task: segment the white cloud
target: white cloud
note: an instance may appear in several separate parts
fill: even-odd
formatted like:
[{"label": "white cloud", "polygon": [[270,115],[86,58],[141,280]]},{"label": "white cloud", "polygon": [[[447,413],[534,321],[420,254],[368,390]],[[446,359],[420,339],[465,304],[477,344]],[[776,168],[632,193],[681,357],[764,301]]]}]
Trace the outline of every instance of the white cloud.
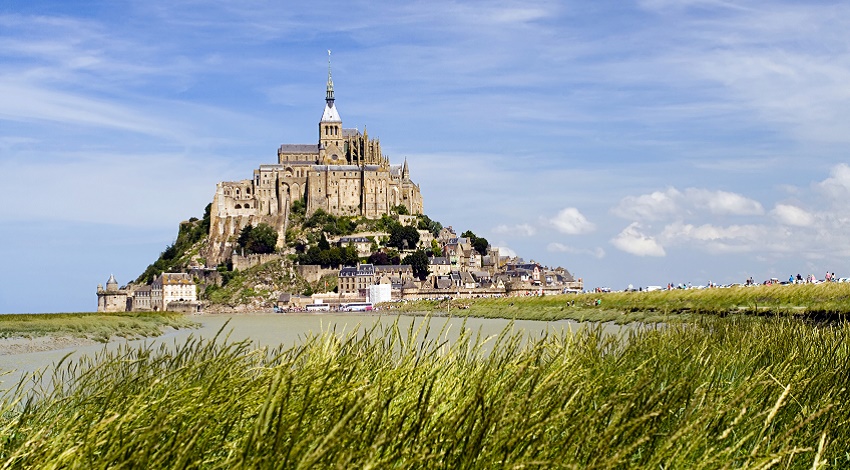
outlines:
[{"label": "white cloud", "polygon": [[617,207],[612,210],[615,215],[632,220],[657,220],[676,213],[677,211],[677,204],[676,200],[681,199],[681,193],[674,188],[670,188],[664,192],[656,191],[650,194],[646,194],[638,196],[628,196],[622,199]]},{"label": "white cloud", "polygon": [[666,255],[664,248],[652,237],[642,233],[640,224],[636,223],[632,223],[610,241],[614,246],[622,251],[638,256],[646,256],[661,257]]},{"label": "white cloud", "polygon": [[695,188],[688,188],[685,192],[685,197],[687,201],[697,208],[706,209],[711,213],[717,215],[760,215],[764,213],[762,205],[758,202],[735,193],[728,192],[719,190],[715,191]]},{"label": "white cloud", "polygon": [[494,233],[511,235],[518,236],[523,236],[527,237],[532,236],[536,233],[536,228],[526,223],[509,226],[504,224],[499,225],[493,229]]},{"label": "white cloud", "polygon": [[581,255],[590,255],[600,259],[605,257],[605,251],[600,246],[593,249],[583,249],[570,246],[557,242],[552,242],[547,245],[547,251],[558,253],[567,253]]},{"label": "white cloud", "polygon": [[557,230],[564,234],[575,235],[589,233],[594,231],[596,227],[593,223],[589,222],[586,218],[578,209],[570,207],[562,210],[553,218],[548,221],[555,226]]},{"label": "white cloud", "polygon": [[775,219],[781,223],[786,225],[790,225],[800,227],[807,227],[812,225],[815,221],[815,217],[808,212],[796,206],[785,204],[777,204],[771,212]]},{"label": "white cloud", "polygon": [[725,191],[700,188],[688,188],[682,192],[673,187],[663,191],[656,191],[649,194],[624,197],[620,202],[611,212],[615,215],[630,220],[639,220],[651,221],[678,218],[688,214],[695,215],[702,213],[708,213],[714,215],[733,215],[737,216],[752,215],[762,215],[765,211],[760,203],[739,194]]},{"label": "white cloud", "polygon": [[817,186],[821,192],[834,200],[845,202],[850,195],[850,167],[844,162],[833,167],[830,172],[830,177],[821,182]]},{"label": "white cloud", "polygon": [[692,224],[675,223],[665,227],[661,236],[664,240],[676,241],[680,242],[695,241],[734,240],[745,241],[757,241],[761,239],[766,235],[767,230],[764,226],[750,225],[717,226],[710,224],[705,224],[697,226]]},{"label": "white cloud", "polygon": [[176,124],[139,115],[138,111],[122,105],[67,93],[58,92],[25,84],[0,81],[0,93],[5,97],[0,104],[0,118],[23,121],[37,119],[66,123],[122,129],[153,135],[168,135],[172,133],[169,127]]}]

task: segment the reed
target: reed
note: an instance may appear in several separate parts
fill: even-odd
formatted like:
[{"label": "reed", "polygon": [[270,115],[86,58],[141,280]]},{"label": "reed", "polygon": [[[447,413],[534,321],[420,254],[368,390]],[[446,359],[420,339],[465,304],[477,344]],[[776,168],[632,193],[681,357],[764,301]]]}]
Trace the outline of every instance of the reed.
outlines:
[{"label": "reed", "polygon": [[191,339],[184,344],[122,348],[73,362],[62,362],[45,388],[20,386],[0,403],[0,457],[4,468],[564,468],[789,468],[848,467],[850,409],[846,378],[850,372],[850,325],[820,326],[785,318],[708,318],[686,325],[632,329],[627,336],[610,336],[595,327],[533,339],[506,331],[496,338],[481,338],[466,328],[458,340],[447,342],[444,332],[430,331],[427,318],[402,331],[397,324],[339,335],[327,331],[291,348],[255,349],[247,342],[231,343],[220,336],[211,340]]}]

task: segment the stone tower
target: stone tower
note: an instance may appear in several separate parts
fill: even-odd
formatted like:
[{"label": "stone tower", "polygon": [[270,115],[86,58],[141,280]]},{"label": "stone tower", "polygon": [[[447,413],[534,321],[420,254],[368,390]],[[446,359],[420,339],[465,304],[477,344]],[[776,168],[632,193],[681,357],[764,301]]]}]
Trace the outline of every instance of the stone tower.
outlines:
[{"label": "stone tower", "polygon": [[119,289],[118,284],[113,275],[111,275],[106,284],[106,289],[101,285],[97,286],[98,307],[97,312],[119,312],[128,311],[128,295],[127,291]]},{"label": "stone tower", "polygon": [[319,125],[320,159],[320,164],[331,165],[335,165],[344,164],[342,121],[338,111],[335,105],[334,90],[331,70],[330,57],[330,51],[328,51],[328,77],[326,93],[326,105]]}]

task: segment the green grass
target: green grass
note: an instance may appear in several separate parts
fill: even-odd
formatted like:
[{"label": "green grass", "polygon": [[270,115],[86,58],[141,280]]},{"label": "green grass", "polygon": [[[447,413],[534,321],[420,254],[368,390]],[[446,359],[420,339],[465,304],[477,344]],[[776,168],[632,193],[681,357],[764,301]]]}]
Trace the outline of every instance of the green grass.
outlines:
[{"label": "green grass", "polygon": [[131,312],[129,313],[68,313],[46,314],[16,314],[0,315],[0,338],[17,337],[62,336],[72,336],[107,341],[113,337],[136,338],[160,335],[164,327],[183,328],[192,327],[197,325],[183,314],[170,312]]},{"label": "green grass", "polygon": [[[396,311],[410,313],[423,312],[435,314],[451,313],[457,315],[542,320],[572,319],[582,321],[611,321],[619,323],[642,322],[650,323],[691,321],[704,315],[719,315],[740,314],[770,316],[791,316],[832,320],[841,320],[850,313],[850,283],[826,283],[815,285],[764,286],[643,292],[589,293],[534,297],[517,297],[431,301],[415,301],[402,304],[390,304]],[[595,305],[598,298],[600,305]]]},{"label": "green grass", "polygon": [[178,346],[124,348],[60,366],[49,387],[9,394],[0,409],[0,459],[6,468],[577,468],[819,468],[825,464],[839,468],[850,466],[850,395],[845,382],[850,373],[850,327],[847,323],[824,327],[790,319],[709,317],[697,322],[658,329],[634,329],[626,338],[607,335],[597,328],[532,340],[508,333],[486,342],[469,333],[449,344],[421,322],[406,332],[395,326],[342,336],[328,334],[309,338],[301,345],[285,350],[255,350],[247,343],[193,340]]}]

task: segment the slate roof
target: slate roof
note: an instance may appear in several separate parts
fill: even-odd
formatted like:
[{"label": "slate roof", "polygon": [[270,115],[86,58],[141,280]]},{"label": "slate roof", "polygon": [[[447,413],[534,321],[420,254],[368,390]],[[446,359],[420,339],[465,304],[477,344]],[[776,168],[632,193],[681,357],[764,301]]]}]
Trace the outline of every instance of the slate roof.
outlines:
[{"label": "slate roof", "polygon": [[161,284],[166,285],[174,285],[181,284],[185,285],[194,283],[190,275],[185,273],[163,273],[160,278]]},{"label": "slate roof", "polygon": [[356,267],[344,267],[340,270],[339,277],[371,276],[375,274],[375,270],[373,264],[362,264]]},{"label": "slate roof", "polygon": [[374,266],[375,271],[379,273],[392,272],[412,272],[412,265],[406,264],[408,265],[378,265]]},{"label": "slate roof", "polygon": [[364,237],[341,237],[338,242],[341,244],[356,243],[371,243],[371,242],[368,238]]},{"label": "slate roof", "polygon": [[436,286],[434,286],[438,289],[450,289],[453,285],[452,281],[450,279],[442,278],[438,278],[436,281]]},{"label": "slate roof", "polygon": [[279,149],[280,152],[285,153],[309,153],[318,154],[319,146],[316,144],[282,144]]}]

